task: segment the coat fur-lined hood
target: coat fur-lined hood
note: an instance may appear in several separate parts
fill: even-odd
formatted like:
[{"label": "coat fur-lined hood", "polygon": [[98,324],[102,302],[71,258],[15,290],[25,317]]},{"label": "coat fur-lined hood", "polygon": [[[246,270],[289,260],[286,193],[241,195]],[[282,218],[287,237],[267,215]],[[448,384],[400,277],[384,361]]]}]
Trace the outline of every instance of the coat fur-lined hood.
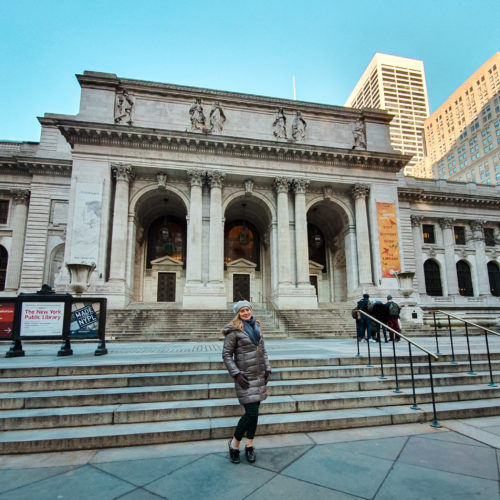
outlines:
[{"label": "coat fur-lined hood", "polygon": [[[238,318],[234,318],[231,322],[226,325],[221,331],[222,335],[225,336],[234,330],[243,331],[243,321]],[[260,328],[261,328],[261,324],[259,320],[256,320],[256,321]]]}]

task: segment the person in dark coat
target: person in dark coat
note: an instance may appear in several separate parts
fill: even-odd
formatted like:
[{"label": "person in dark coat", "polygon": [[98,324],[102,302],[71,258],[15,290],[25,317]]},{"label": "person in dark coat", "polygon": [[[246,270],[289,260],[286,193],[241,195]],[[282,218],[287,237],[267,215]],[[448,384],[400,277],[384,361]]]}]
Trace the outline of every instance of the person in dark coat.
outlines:
[{"label": "person in dark coat", "polygon": [[[377,299],[374,303],[371,315],[376,319],[386,325],[388,321],[389,317],[389,312],[387,306]],[[381,342],[380,333],[380,328],[381,326],[384,338],[386,343],[388,342],[387,337],[387,332],[385,327],[376,322],[372,322],[372,328],[375,339],[377,342]]]},{"label": "person in dark coat", "polygon": [[235,316],[229,324],[221,330],[225,337],[222,355],[225,366],[235,382],[236,393],[239,401],[245,408],[245,413],[240,419],[235,430],[233,438],[229,440],[229,458],[234,463],[239,463],[239,444],[246,433],[245,455],[248,462],[253,463],[256,459],[253,443],[258,421],[258,413],[260,402],[267,398],[266,388],[271,373],[271,369],[261,332],[261,323],[253,317],[251,304],[245,299],[234,304],[233,309]]}]

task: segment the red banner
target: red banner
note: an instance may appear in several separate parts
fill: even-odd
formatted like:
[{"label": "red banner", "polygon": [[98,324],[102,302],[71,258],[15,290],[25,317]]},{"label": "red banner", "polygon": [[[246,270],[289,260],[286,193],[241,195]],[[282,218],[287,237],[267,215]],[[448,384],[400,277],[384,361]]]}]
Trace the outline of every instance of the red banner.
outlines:
[{"label": "red banner", "polygon": [[12,336],[14,317],[15,303],[4,303],[0,305],[0,338],[9,338]]}]

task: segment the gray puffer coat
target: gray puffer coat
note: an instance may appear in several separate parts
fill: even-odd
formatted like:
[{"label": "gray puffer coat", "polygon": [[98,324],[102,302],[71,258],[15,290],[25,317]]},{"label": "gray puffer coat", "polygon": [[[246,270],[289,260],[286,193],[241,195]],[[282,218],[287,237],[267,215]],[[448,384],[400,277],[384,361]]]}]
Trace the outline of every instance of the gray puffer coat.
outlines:
[{"label": "gray puffer coat", "polygon": [[262,335],[261,336],[258,345],[255,345],[243,328],[239,329],[231,322],[221,331],[225,336],[222,356],[224,363],[228,370],[230,375],[234,378],[240,372],[244,374],[249,381],[250,386],[244,390],[235,380],[235,387],[238,399],[241,405],[261,401],[267,398],[265,378],[265,371],[272,371],[269,362]]}]

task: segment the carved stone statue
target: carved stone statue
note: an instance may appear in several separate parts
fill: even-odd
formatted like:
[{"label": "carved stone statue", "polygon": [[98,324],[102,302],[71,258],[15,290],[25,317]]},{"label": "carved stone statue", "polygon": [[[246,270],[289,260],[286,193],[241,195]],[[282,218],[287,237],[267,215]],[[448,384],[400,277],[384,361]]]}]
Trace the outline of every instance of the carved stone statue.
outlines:
[{"label": "carved stone statue", "polygon": [[302,117],[300,111],[297,111],[294,120],[292,124],[292,137],[294,141],[302,141],[305,139],[306,127],[306,122]]},{"label": "carved stone statue", "polygon": [[226,119],[225,115],[218,101],[216,101],[210,113],[210,132],[222,132],[224,123]]},{"label": "carved stone statue", "polygon": [[116,94],[115,101],[115,106],[114,119],[115,123],[119,124],[126,123],[131,126],[133,119],[132,115],[135,103],[134,98],[130,96],[126,90],[121,93]]},{"label": "carved stone statue", "polygon": [[366,136],[365,125],[362,120],[358,118],[354,124],[353,133],[353,138],[354,142],[353,149],[359,148],[360,149],[366,149]]},{"label": "carved stone statue", "polygon": [[273,134],[276,138],[281,139],[287,139],[286,124],[286,118],[282,108],[277,110],[273,124],[274,129]]},{"label": "carved stone statue", "polygon": [[191,123],[191,130],[203,130],[205,123],[205,116],[203,112],[203,108],[201,104],[201,98],[196,98],[194,103],[191,107],[189,111]]}]

